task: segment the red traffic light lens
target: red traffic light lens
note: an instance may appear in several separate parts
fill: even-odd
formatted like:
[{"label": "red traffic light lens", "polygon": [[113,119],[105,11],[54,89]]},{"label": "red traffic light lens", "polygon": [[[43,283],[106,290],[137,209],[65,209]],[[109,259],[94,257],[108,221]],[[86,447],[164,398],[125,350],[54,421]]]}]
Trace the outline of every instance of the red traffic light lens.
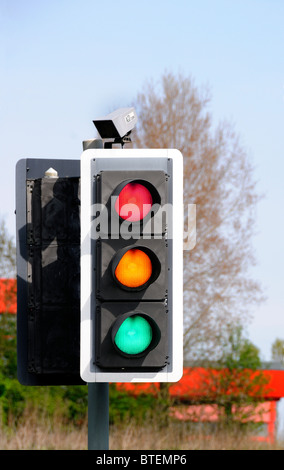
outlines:
[{"label": "red traffic light lens", "polygon": [[143,251],[139,249],[130,249],[123,255],[118,264],[115,270],[115,275],[118,281],[123,285],[127,287],[134,288],[139,287],[145,284],[150,278],[152,274],[152,263],[148,255]]},{"label": "red traffic light lens", "polygon": [[135,222],[143,219],[149,212],[153,204],[153,199],[151,193],[148,188],[142,184],[137,182],[130,182],[123,187],[118,196],[115,203],[115,209],[121,218],[126,219],[131,222]]}]

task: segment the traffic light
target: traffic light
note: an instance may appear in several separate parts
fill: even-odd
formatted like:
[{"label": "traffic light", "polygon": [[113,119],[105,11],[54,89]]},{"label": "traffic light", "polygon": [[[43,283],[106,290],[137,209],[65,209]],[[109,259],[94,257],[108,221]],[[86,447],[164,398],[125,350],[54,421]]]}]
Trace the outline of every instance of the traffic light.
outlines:
[{"label": "traffic light", "polygon": [[179,151],[166,149],[105,149],[87,149],[81,156],[81,364],[81,378],[87,382],[157,382],[178,381],[182,374],[183,360],[183,267],[182,263],[183,237],[183,160]]},{"label": "traffic light", "polygon": [[16,170],[17,290],[17,357],[18,379],[22,385],[56,385],[83,384],[80,374],[80,160],[23,159],[18,162]]}]

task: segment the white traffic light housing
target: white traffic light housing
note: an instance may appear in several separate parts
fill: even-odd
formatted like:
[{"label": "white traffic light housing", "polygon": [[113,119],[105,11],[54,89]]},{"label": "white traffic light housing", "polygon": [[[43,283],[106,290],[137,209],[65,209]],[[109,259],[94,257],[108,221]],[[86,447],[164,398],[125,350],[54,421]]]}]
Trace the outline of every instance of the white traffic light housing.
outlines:
[{"label": "white traffic light housing", "polygon": [[81,363],[80,367],[82,379],[87,382],[171,382],[181,379],[183,367],[183,160],[180,151],[167,149],[90,149],[82,153],[81,160]]}]

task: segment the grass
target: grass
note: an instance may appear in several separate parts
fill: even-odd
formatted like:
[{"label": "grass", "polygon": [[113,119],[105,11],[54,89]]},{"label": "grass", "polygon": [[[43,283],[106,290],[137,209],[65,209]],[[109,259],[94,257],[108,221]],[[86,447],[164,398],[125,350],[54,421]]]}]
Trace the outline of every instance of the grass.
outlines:
[{"label": "grass", "polygon": [[[109,445],[109,450],[283,450],[284,443],[279,442],[272,444],[252,440],[249,436],[239,433],[231,433],[219,431],[208,436],[204,435],[201,430],[192,430],[184,423],[171,422],[167,427],[161,428],[158,423],[138,425],[133,421],[127,424],[110,426]],[[65,423],[57,417],[53,419],[48,418],[44,419],[31,414],[22,418],[16,427],[10,422],[10,426],[0,429],[0,449],[5,450],[87,450],[87,422],[83,422],[78,426]]]}]

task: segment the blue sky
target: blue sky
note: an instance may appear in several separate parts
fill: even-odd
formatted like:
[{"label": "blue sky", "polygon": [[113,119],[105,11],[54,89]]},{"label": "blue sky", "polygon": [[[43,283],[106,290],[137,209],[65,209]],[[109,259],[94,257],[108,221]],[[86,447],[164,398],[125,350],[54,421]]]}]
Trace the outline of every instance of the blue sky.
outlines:
[{"label": "blue sky", "polygon": [[257,210],[257,234],[253,242],[258,263],[253,275],[265,286],[266,303],[252,312],[253,320],[249,329],[249,337],[260,348],[263,359],[270,360],[271,345],[276,337],[284,338],[284,277],[283,273],[284,259],[283,241],[284,223],[284,144],[283,140],[284,96],[284,65],[283,40],[284,2],[280,0],[201,0],[197,2],[189,0],[100,1],[92,0],[0,0],[0,150],[2,173],[0,216],[5,218],[9,232],[15,235],[15,165],[20,158],[31,157],[80,159],[83,140],[96,137],[92,119],[123,106],[129,106],[148,79],[158,80],[165,70],[192,76],[197,86],[209,85],[212,97],[210,108],[215,124],[226,118],[233,123],[253,162],[259,192],[265,195]]}]

